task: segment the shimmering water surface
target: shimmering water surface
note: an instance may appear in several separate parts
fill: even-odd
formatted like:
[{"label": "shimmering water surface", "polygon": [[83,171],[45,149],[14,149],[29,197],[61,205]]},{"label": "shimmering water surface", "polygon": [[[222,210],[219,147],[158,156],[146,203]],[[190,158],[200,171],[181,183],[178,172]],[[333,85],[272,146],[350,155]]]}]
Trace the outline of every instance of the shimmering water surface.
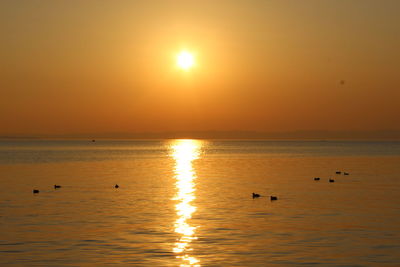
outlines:
[{"label": "shimmering water surface", "polygon": [[[39,141],[0,141],[0,266],[275,266],[319,265],[328,266],[400,266],[400,142],[300,141],[227,141],[193,140],[137,141]],[[252,199],[252,191],[261,194],[260,198]],[[269,195],[277,195],[278,201],[270,201]],[[351,173],[351,175],[335,174],[338,170]],[[33,194],[31,189],[40,189],[40,194]],[[54,184],[62,185],[61,189],[54,189]],[[328,183],[329,178],[335,179],[335,183]],[[321,181],[314,181],[313,177],[320,177]]]}]

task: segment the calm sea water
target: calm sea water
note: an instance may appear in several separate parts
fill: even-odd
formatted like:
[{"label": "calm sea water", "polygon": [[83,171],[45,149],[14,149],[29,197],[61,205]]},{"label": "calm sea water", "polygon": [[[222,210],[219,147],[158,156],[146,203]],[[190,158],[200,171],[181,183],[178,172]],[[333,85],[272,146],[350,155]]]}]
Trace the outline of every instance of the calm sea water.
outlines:
[{"label": "calm sea water", "polygon": [[[400,266],[400,142],[298,141],[228,141],[194,140],[138,141],[98,141],[94,142],[84,141],[0,141],[0,266],[275,266],[307,266],[311,265],[334,266]],[[261,194],[260,198],[252,199],[252,191]],[[335,174],[336,171],[346,171],[351,175]],[[270,201],[270,195],[278,196],[278,201]],[[41,190],[39,194],[32,194],[33,189]],[[54,189],[54,184],[61,184],[62,188]],[[329,178],[335,179],[335,183],[328,183]],[[321,181],[314,181],[313,177],[320,177]]]}]

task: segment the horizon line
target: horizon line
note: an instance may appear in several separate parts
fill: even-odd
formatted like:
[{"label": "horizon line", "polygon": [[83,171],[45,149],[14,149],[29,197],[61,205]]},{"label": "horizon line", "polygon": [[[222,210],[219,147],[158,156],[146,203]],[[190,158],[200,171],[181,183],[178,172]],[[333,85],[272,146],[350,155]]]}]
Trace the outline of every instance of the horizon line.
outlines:
[{"label": "horizon line", "polygon": [[369,140],[396,140],[400,139],[400,130],[384,130],[362,131],[343,131],[321,130],[304,130],[290,131],[272,132],[250,131],[170,131],[148,132],[124,133],[125,132],[79,133],[55,134],[38,133],[36,134],[6,134],[0,135],[0,139],[86,139],[113,139],[117,140],[128,139],[144,140],[167,139],[226,139],[230,140],[234,139],[265,140],[286,140],[290,139],[295,140]]}]

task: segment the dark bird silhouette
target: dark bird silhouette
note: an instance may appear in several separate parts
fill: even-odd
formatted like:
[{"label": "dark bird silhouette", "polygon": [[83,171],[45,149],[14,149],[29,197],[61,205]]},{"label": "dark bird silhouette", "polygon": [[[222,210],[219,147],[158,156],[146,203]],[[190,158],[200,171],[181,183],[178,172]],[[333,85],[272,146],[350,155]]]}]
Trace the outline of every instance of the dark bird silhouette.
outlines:
[{"label": "dark bird silhouette", "polygon": [[341,171],[336,171],[336,174],[341,174]]},{"label": "dark bird silhouette", "polygon": [[319,181],[321,179],[319,177],[315,177],[314,179],[315,181]]},{"label": "dark bird silhouette", "polygon": [[39,193],[39,190],[35,189],[33,190],[33,194],[35,194]]},{"label": "dark bird silhouette", "polygon": [[331,183],[335,182],[335,180],[333,179],[329,179],[330,184]]},{"label": "dark bird silhouette", "polygon": [[270,199],[271,201],[278,200],[277,196],[270,196]]},{"label": "dark bird silhouette", "polygon": [[350,174],[346,172],[342,173],[345,175],[349,175]]},{"label": "dark bird silhouette", "polygon": [[54,185],[54,189],[62,188],[61,187],[61,185]]},{"label": "dark bird silhouette", "polygon": [[118,188],[119,188],[119,185],[117,184],[113,187]]},{"label": "dark bird silhouette", "polygon": [[253,198],[259,198],[260,196],[261,195],[253,192],[252,195]]}]

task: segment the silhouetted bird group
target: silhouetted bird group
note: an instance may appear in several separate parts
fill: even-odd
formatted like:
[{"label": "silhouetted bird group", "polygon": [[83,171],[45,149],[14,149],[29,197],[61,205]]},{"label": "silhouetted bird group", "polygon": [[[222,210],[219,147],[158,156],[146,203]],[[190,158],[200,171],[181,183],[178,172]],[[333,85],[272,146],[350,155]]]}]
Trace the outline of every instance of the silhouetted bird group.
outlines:
[{"label": "silhouetted bird group", "polygon": [[[260,196],[262,195],[253,192],[252,195],[253,199],[256,198],[262,197]],[[275,196],[270,196],[270,200],[273,201],[273,200],[277,200],[279,199]]]},{"label": "silhouetted bird group", "polygon": [[[261,197],[261,195],[253,192],[252,195],[252,199]],[[279,199],[275,196],[270,196],[270,200],[273,201],[273,200],[277,200]],[[336,181],[332,178],[330,178],[328,179],[329,183],[333,183]],[[320,181],[320,177],[314,177],[314,181]],[[334,173],[338,174],[342,174],[342,171],[337,171]],[[347,172],[343,172],[343,175],[349,175],[349,173]]]},{"label": "silhouetted bird group", "polygon": [[[335,182],[336,181],[332,178],[331,177],[328,181],[331,183]],[[314,179],[315,181],[319,181],[320,179],[319,177],[315,177]],[[336,171],[335,174],[342,174],[342,171]],[[347,172],[343,172],[343,175],[349,175],[349,173]]]},{"label": "silhouetted bird group", "polygon": [[[54,189],[58,189],[62,187],[63,186],[59,185],[55,184],[54,187]],[[40,191],[37,189],[33,189],[33,194],[38,194]],[[118,188],[121,187],[117,184],[115,184],[114,188]]]}]

